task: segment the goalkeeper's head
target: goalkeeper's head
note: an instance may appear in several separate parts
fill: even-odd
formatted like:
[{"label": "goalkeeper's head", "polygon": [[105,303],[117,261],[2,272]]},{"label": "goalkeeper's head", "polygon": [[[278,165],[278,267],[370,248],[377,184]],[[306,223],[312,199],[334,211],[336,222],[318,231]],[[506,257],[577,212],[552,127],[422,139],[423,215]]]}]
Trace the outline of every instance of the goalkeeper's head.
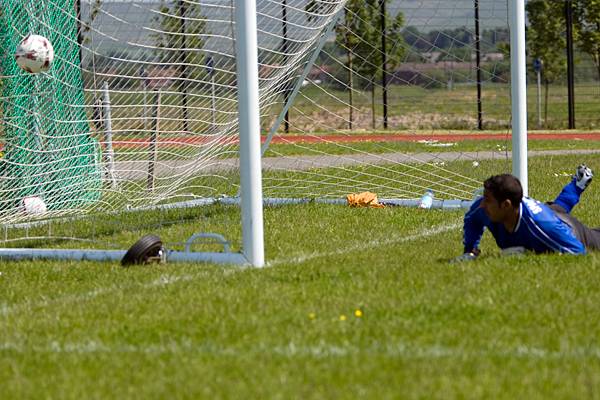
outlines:
[{"label": "goalkeeper's head", "polygon": [[480,205],[492,222],[504,222],[514,217],[515,211],[517,213],[523,196],[523,190],[520,181],[514,176],[510,174],[503,174],[490,177],[484,183],[484,198]]}]

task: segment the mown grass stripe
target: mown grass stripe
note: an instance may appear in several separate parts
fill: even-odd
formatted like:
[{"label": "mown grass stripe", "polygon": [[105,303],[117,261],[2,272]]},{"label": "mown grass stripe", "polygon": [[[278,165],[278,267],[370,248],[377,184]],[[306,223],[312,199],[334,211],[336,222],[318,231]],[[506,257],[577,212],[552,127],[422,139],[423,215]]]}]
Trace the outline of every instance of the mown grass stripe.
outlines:
[{"label": "mown grass stripe", "polygon": [[20,353],[77,354],[118,354],[122,353],[159,355],[198,354],[220,356],[233,356],[257,354],[269,354],[282,356],[287,358],[304,357],[320,358],[343,357],[362,355],[382,356],[394,358],[413,359],[473,358],[484,358],[495,357],[539,360],[584,359],[600,359],[600,348],[594,347],[585,348],[581,347],[557,350],[521,345],[503,348],[499,347],[477,350],[438,345],[424,346],[401,342],[397,343],[375,344],[363,347],[349,344],[336,344],[323,342],[313,345],[298,344],[291,341],[285,345],[257,344],[250,349],[231,346],[223,346],[213,343],[197,343],[190,339],[175,341],[165,344],[136,345],[132,344],[109,344],[94,340],[83,342],[65,342],[53,341],[40,345],[28,345],[12,342],[0,342],[0,351]]},{"label": "mown grass stripe", "polygon": [[342,248],[327,252],[316,252],[298,256],[273,260],[273,261],[267,264],[270,266],[274,266],[284,264],[296,264],[301,263],[318,258],[334,256],[360,251],[364,251],[383,246],[408,242],[425,238],[457,229],[462,227],[462,224],[456,223],[454,224],[437,226],[433,228],[427,229],[420,233],[407,236],[394,237],[383,240],[379,240],[356,244],[356,245]]}]

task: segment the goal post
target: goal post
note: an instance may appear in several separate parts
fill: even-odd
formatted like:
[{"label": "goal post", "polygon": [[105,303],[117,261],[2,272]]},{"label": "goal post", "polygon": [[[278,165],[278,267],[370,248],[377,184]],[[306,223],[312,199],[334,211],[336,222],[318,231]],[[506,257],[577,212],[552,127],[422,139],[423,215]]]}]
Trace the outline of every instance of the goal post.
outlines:
[{"label": "goal post", "polygon": [[260,123],[257,45],[256,0],[236,0],[235,18],[236,22],[236,42],[238,98],[240,141],[239,151],[240,157],[241,201],[242,219],[242,236],[244,253],[249,263],[256,267],[264,267],[263,204],[262,193],[262,182],[260,136]]},{"label": "goal post", "polygon": [[526,66],[525,8],[525,0],[509,0],[510,31],[511,33],[511,62],[512,130],[513,162],[513,173],[520,181],[523,187],[523,192],[526,197],[528,193],[527,143],[527,121]]}]

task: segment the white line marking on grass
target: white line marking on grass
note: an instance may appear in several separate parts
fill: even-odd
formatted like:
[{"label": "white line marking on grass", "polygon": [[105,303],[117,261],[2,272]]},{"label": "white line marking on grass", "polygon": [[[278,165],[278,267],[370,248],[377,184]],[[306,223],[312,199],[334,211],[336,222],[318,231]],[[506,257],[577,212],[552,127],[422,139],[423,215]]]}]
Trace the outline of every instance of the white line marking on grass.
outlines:
[{"label": "white line marking on grass", "polygon": [[0,343],[0,352],[12,352],[24,354],[38,353],[57,354],[147,354],[160,355],[195,354],[221,356],[239,356],[257,354],[263,355],[270,354],[281,356],[286,358],[309,357],[321,359],[328,359],[333,357],[366,356],[380,356],[392,358],[414,359],[475,358],[503,357],[507,358],[549,360],[572,359],[600,359],[600,349],[596,347],[578,347],[553,350],[532,346],[522,345],[504,348],[493,347],[488,349],[473,350],[462,347],[451,347],[440,345],[423,346],[407,343],[374,344],[362,347],[351,344],[335,344],[322,342],[314,345],[297,344],[293,342],[283,345],[257,343],[250,348],[230,347],[208,342],[196,343],[188,339],[162,344],[137,345],[133,344],[109,344],[99,341],[92,340],[85,342],[67,342],[51,341],[45,344],[25,345],[21,343],[9,342]]},{"label": "white line marking on grass", "polygon": [[342,248],[327,252],[316,252],[289,258],[277,259],[268,263],[268,266],[274,266],[282,264],[291,264],[302,263],[314,259],[324,257],[340,255],[346,254],[352,252],[369,250],[374,248],[388,245],[397,244],[413,241],[446,232],[462,227],[462,224],[455,224],[438,226],[430,229],[425,230],[420,233],[408,236],[394,237],[387,239],[360,243],[353,246]]}]

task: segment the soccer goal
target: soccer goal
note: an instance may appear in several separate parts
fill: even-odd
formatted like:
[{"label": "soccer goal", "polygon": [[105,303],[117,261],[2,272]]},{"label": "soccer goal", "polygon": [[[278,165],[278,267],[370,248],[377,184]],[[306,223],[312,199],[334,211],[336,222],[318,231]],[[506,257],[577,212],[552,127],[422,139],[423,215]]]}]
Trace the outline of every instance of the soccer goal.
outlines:
[{"label": "soccer goal", "polygon": [[[347,204],[346,195],[370,190],[388,205],[415,205],[427,189],[435,194],[434,207],[465,207],[482,181],[476,166],[490,159],[512,161],[503,148],[463,150],[452,146],[470,136],[511,138],[514,146],[513,171],[526,186],[524,5],[522,1],[294,0],[265,1],[205,0],[142,0],[120,1],[86,0],[1,0],[2,125],[0,135],[0,221],[5,249],[0,250],[1,258],[59,258],[117,260],[127,255],[126,250],[98,249],[98,232],[135,227],[141,234],[166,221],[172,211],[218,204],[242,207],[240,252],[230,252],[229,241],[218,233],[194,233],[184,244],[184,250],[159,253],[171,261],[202,261],[264,265],[262,206],[314,202]],[[34,74],[20,69],[13,58],[18,45],[28,33],[46,37],[55,48],[54,62],[48,71]],[[223,251],[190,251],[196,241],[209,239],[223,245]],[[49,249],[47,243],[75,242],[92,245],[93,249]],[[156,248],[160,241],[150,236],[143,244]]]}]

